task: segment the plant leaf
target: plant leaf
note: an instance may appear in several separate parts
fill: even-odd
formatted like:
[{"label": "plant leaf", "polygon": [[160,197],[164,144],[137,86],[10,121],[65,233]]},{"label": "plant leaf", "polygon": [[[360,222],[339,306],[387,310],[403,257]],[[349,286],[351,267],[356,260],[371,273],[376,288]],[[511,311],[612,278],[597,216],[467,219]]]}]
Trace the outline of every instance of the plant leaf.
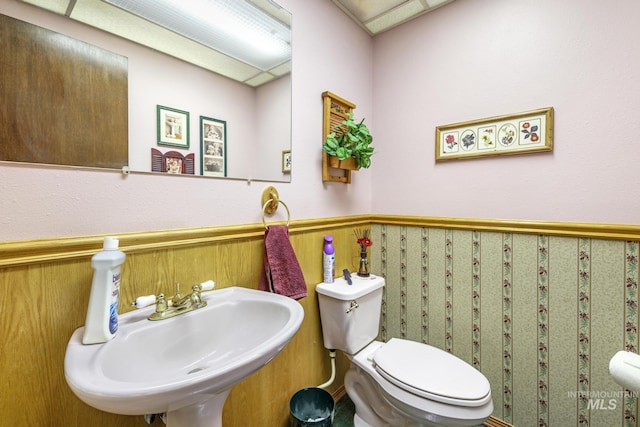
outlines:
[{"label": "plant leaf", "polygon": [[345,147],[339,147],[336,151],[336,156],[337,156],[342,160],[352,157],[352,151]]}]

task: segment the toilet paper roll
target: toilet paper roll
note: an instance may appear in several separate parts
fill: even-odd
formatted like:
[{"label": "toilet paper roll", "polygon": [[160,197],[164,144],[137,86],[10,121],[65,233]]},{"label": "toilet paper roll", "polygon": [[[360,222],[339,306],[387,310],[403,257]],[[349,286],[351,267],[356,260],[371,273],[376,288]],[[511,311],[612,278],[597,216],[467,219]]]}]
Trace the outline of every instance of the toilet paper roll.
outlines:
[{"label": "toilet paper roll", "polygon": [[639,354],[627,351],[619,351],[611,358],[609,366],[609,371],[615,382],[629,390],[634,391],[640,391],[640,356]]}]

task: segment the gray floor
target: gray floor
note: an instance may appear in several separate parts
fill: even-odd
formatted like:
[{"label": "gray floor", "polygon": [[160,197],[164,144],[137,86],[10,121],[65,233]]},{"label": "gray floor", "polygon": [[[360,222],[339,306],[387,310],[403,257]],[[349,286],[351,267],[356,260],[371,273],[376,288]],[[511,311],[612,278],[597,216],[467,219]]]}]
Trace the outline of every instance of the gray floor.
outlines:
[{"label": "gray floor", "polygon": [[353,418],[355,411],[354,405],[346,393],[344,397],[343,397],[336,403],[333,423],[333,427],[354,427]]}]

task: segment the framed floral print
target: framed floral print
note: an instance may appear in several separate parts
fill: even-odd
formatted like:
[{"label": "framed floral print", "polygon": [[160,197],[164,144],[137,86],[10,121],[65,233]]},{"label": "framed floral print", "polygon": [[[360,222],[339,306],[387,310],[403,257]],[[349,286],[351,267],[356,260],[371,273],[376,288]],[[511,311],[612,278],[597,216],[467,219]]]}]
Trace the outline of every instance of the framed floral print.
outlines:
[{"label": "framed floral print", "polygon": [[493,155],[517,154],[533,152],[549,151],[553,150],[553,107],[549,107],[532,111],[440,126],[436,127],[436,161],[479,157]]}]

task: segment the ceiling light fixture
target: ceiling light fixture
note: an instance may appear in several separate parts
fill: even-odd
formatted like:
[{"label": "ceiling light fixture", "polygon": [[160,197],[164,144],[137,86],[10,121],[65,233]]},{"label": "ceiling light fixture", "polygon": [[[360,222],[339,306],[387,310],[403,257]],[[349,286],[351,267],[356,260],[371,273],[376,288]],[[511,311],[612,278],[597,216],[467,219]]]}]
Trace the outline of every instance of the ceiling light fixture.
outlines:
[{"label": "ceiling light fixture", "polygon": [[206,46],[265,71],[269,70],[290,60],[291,52],[291,44],[290,28],[264,11],[247,1],[231,0],[191,0],[187,3],[183,0],[101,0]]}]

